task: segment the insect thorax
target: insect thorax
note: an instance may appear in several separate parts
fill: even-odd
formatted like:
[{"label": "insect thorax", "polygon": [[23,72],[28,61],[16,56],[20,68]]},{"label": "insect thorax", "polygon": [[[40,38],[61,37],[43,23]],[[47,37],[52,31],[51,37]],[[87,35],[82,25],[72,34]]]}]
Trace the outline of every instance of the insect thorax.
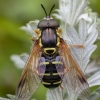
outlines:
[{"label": "insect thorax", "polygon": [[46,28],[42,31],[41,40],[43,47],[56,47],[57,41],[56,30],[52,28]]},{"label": "insect thorax", "polygon": [[42,47],[43,48],[43,52],[46,54],[52,55],[53,54],[57,53],[57,46],[59,43],[59,38],[58,40],[59,36],[58,38],[56,31],[57,33],[56,29],[52,28],[46,28],[42,30],[41,33],[41,37],[39,43]]}]

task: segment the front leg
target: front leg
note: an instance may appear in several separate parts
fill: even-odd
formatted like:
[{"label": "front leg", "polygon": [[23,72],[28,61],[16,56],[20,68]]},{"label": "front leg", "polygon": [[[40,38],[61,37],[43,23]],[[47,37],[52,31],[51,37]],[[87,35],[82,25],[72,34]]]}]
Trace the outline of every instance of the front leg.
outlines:
[{"label": "front leg", "polygon": [[68,48],[76,47],[80,48],[84,48],[84,44],[70,44],[72,45],[68,45]]}]

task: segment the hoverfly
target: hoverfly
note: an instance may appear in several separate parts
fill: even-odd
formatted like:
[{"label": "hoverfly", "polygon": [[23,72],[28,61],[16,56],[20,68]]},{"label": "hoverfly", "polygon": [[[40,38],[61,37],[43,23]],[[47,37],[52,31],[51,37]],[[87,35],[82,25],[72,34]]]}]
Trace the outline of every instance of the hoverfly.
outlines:
[{"label": "hoverfly", "polygon": [[50,14],[55,5],[53,5],[50,11],[49,15],[47,15],[47,13],[43,5],[41,3],[41,5],[45,12],[46,16],[46,18],[42,19],[38,24],[38,29],[34,31],[38,34],[38,36],[37,40],[33,41],[35,42],[30,55],[27,61],[24,69],[21,76],[16,92],[16,100],[29,100],[33,93],[35,92],[41,82],[46,88],[53,89],[59,87],[63,83],[67,86],[69,90],[73,92],[74,94],[79,95],[79,97],[83,100],[90,100],[86,98],[89,98],[89,86],[84,75],[79,67],[79,66],[72,55],[68,45],[65,42],[61,36],[61,31],[59,23],[57,21],[50,17]]}]

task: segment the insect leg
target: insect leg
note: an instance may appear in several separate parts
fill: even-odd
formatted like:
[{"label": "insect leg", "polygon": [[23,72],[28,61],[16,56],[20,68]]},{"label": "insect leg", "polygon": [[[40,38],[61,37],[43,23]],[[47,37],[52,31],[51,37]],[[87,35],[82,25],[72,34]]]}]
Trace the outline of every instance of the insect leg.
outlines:
[{"label": "insect leg", "polygon": [[29,39],[34,42],[36,40],[33,38],[33,37]]},{"label": "insect leg", "polygon": [[61,85],[60,86],[60,87],[63,91],[64,87]]},{"label": "insect leg", "polygon": [[57,35],[60,37],[61,37],[62,29],[60,27],[57,31]]},{"label": "insect leg", "polygon": [[38,35],[40,35],[40,30],[36,29],[36,30],[33,31]]},{"label": "insect leg", "polygon": [[68,45],[68,49],[69,48],[75,47],[84,48],[84,45],[82,44],[70,44],[72,45]]}]

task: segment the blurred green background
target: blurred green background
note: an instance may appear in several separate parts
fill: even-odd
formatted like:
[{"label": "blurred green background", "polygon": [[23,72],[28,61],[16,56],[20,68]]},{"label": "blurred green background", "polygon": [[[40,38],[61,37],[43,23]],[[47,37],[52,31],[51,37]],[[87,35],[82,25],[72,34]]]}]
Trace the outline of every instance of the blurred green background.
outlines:
[{"label": "blurred green background", "polygon": [[[57,4],[56,5],[55,9],[58,8],[58,0],[21,0],[0,0],[0,96],[5,97],[7,93],[8,94],[15,94],[15,90],[18,83],[19,77],[20,79],[20,75],[22,71],[23,70],[18,69],[10,59],[10,56],[13,54],[17,54],[19,55],[23,53],[24,52],[30,53],[30,48],[31,44],[30,39],[30,35],[27,34],[23,31],[19,29],[21,26],[25,25],[30,21],[37,19],[41,19],[44,18],[45,15],[43,10],[40,5],[42,3],[45,7],[47,10],[48,13],[50,9],[53,4]],[[41,85],[38,90],[37,90],[33,96],[33,98],[35,98],[38,100],[45,100],[45,97],[46,89]],[[98,16],[100,16],[100,0],[88,0],[90,1],[90,5],[89,5],[92,9],[94,11],[98,13]],[[94,56],[99,55],[100,55],[99,49],[97,49],[94,54]],[[100,44],[98,43],[97,43],[98,45]]]}]

